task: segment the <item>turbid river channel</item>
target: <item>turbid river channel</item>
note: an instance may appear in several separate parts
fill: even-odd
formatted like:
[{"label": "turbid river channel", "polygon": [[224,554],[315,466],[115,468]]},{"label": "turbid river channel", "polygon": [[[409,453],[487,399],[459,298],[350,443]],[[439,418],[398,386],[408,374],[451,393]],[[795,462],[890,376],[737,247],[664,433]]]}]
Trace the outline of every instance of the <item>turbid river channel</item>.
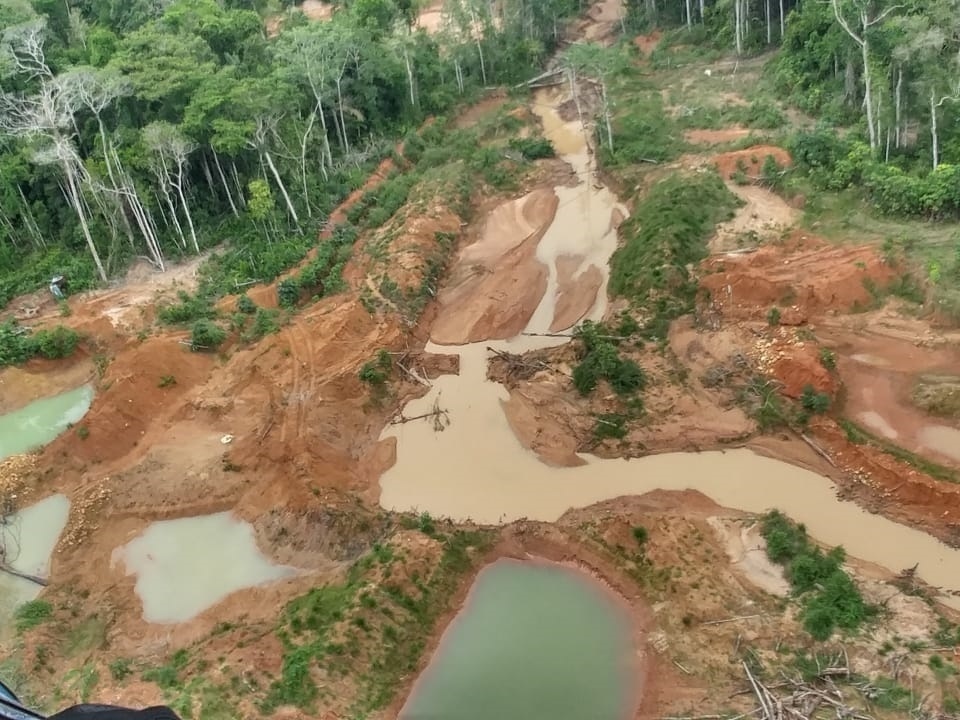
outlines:
[{"label": "turbid river channel", "polygon": [[[430,412],[436,400],[448,412],[450,427],[438,433],[430,422],[388,425],[381,438],[397,438],[397,463],[381,476],[381,507],[390,510],[424,512],[456,520],[495,524],[522,519],[554,521],[570,508],[582,507],[620,496],[642,494],[656,489],[701,491],[723,506],[755,513],[777,508],[806,525],[812,536],[827,545],[843,545],[850,555],[896,572],[919,563],[917,574],[925,581],[946,591],[960,591],[960,553],[924,533],[868,513],[853,503],[837,500],[834,483],[819,474],[741,449],[712,452],[659,454],[631,460],[605,460],[582,454],[585,465],[569,468],[548,467],[520,443],[509,426],[501,404],[510,396],[502,386],[486,379],[488,346],[516,354],[568,340],[520,335],[508,340],[449,346],[427,343],[428,352],[460,355],[460,375],[439,376],[425,396],[411,402],[402,410],[408,417]],[[557,300],[556,261],[563,254],[575,254],[598,267],[605,280],[587,317],[599,320],[607,309],[606,284],[609,260],[616,246],[613,216],[624,209],[593,172],[584,126],[578,121],[563,121],[556,108],[568,98],[564,91],[540,90],[532,106],[559,155],[574,169],[579,180],[577,187],[556,187],[560,202],[554,221],[539,243],[537,258],[549,267],[548,289],[524,330],[529,333],[548,333]],[[944,595],[942,600],[956,606],[956,598]]]},{"label": "turbid river channel", "polygon": [[630,618],[599,585],[579,571],[557,565],[501,560],[481,570],[460,613],[447,628],[429,665],[416,682],[398,720],[441,718],[464,720],[617,720],[629,716],[635,700],[633,653]]}]

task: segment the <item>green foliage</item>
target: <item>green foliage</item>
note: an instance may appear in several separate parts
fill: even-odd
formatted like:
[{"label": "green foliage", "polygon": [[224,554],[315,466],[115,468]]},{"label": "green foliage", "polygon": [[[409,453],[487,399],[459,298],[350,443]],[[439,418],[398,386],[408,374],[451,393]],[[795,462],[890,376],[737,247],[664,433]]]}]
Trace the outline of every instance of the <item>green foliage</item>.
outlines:
[{"label": "green foliage", "polygon": [[199,319],[210,318],[216,314],[211,300],[199,294],[191,295],[183,291],[179,291],[177,303],[161,305],[158,310],[158,317],[161,322],[168,324],[186,324]]},{"label": "green foliage", "polygon": [[72,355],[81,340],[77,331],[59,325],[52,328],[33,331],[8,320],[0,324],[0,367],[19,364],[38,356],[50,359],[60,359]]},{"label": "green foliage", "polygon": [[767,321],[769,326],[777,326],[780,324],[781,316],[781,311],[776,307],[771,307],[766,316]]},{"label": "green foliage", "polygon": [[512,149],[518,152],[527,160],[534,160],[546,158],[551,158],[555,156],[555,151],[553,145],[548,139],[541,137],[515,137],[508,140],[508,146]]},{"label": "green foliage", "polygon": [[649,537],[649,531],[643,526],[634,526],[631,531],[634,538],[638,545],[641,546],[645,545]]},{"label": "green foliage", "polygon": [[132,662],[127,658],[116,658],[108,663],[108,667],[112,678],[119,682],[124,680],[132,674]]},{"label": "green foliage", "polygon": [[176,385],[176,380],[175,376],[171,375],[162,375],[158,383],[158,387],[163,388],[170,387]]},{"label": "green foliage", "polygon": [[53,606],[48,601],[39,599],[26,602],[16,608],[14,615],[14,623],[19,633],[33,628],[45,622],[51,618],[53,613]]},{"label": "green foliage", "polygon": [[778,511],[772,511],[763,517],[761,531],[767,545],[767,555],[772,561],[784,566],[794,592],[801,600],[803,625],[810,635],[820,641],[827,640],[837,629],[854,631],[876,614],[876,609],[865,602],[858,588],[842,568],[845,554],[842,548],[838,547],[825,554],[810,541],[803,526],[795,524]]},{"label": "green foliage", "polygon": [[820,414],[824,413],[829,409],[830,403],[830,398],[828,394],[818,392],[810,385],[806,385],[802,391],[800,401],[804,410],[813,414]]},{"label": "green foliage", "polygon": [[244,342],[255,342],[270,334],[279,331],[279,311],[265,308],[257,308],[252,322],[249,328],[243,333],[242,338]]},{"label": "green foliage", "polygon": [[620,357],[617,347],[617,341],[609,338],[604,327],[591,321],[586,321],[575,330],[574,336],[582,342],[578,355],[579,363],[573,370],[573,383],[581,395],[587,395],[595,389],[599,381],[605,379],[617,394],[623,396],[643,390],[646,384],[646,377],[643,371],[633,360]]},{"label": "green foliage", "polygon": [[613,439],[623,439],[627,434],[627,422],[628,418],[621,414],[613,413],[604,413],[596,416],[593,433],[596,440]]},{"label": "green foliage", "polygon": [[392,371],[392,359],[389,353],[385,349],[381,349],[378,353],[376,359],[366,362],[361,368],[359,372],[359,379],[378,390],[382,390]]},{"label": "green foliage", "polygon": [[727,188],[716,173],[671,173],[655,184],[637,206],[620,229],[625,244],[612,255],[609,286],[612,294],[628,298],[632,303],[653,312],[653,318],[647,323],[644,334],[651,337],[665,337],[670,320],[692,310],[697,286],[689,267],[707,256],[706,242],[717,223],[729,218],[740,202]]},{"label": "green foliage", "polygon": [[258,309],[255,303],[244,293],[237,298],[236,307],[237,311],[244,314],[254,314]]},{"label": "green foliage", "polygon": [[192,351],[204,351],[209,352],[213,351],[226,339],[227,335],[226,331],[211,320],[203,319],[196,321],[191,328],[191,333],[190,346]]},{"label": "green foliage", "polygon": [[819,360],[822,366],[827,369],[833,371],[836,367],[836,356],[834,352],[828,348],[822,346],[819,350]]}]

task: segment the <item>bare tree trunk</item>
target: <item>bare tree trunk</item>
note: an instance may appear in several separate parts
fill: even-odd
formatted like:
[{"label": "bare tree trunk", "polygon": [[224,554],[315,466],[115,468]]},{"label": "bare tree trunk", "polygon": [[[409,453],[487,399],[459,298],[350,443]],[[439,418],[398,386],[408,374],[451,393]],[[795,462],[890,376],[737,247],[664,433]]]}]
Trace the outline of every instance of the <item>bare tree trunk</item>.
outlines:
[{"label": "bare tree trunk", "polygon": [[231,159],[231,171],[234,182],[238,192],[238,202],[242,207],[246,207],[246,199],[236,166],[235,162]]},{"label": "bare tree trunk", "polygon": [[784,4],[784,0],[779,0],[779,11],[780,33],[781,42],[785,33],[785,23]]},{"label": "bare tree trunk", "polygon": [[67,180],[67,187],[74,209],[77,214],[88,248],[92,256],[101,280],[106,283],[108,279],[98,251],[91,235],[83,207],[83,202],[80,195],[74,170],[69,159],[62,159],[61,163]]},{"label": "bare tree trunk", "polygon": [[404,45],[403,53],[409,88],[411,105],[416,107],[417,103],[415,88],[414,75],[413,76],[412,66],[407,48]]},{"label": "bare tree trunk", "polygon": [[861,51],[863,63],[863,78],[868,127],[869,127],[869,137],[871,149],[876,151],[878,144],[872,99],[872,80],[869,59],[869,46],[864,36],[861,45]]},{"label": "bare tree trunk", "polygon": [[770,0],[765,0],[765,9],[766,31],[766,41],[768,46],[772,44],[772,14]]},{"label": "bare tree trunk", "polygon": [[306,169],[306,158],[307,142],[311,131],[315,122],[315,114],[311,111],[309,120],[306,128],[301,138],[301,154],[300,158],[301,164],[301,174],[303,190],[303,195],[308,217],[312,217],[312,213],[309,195],[308,184]]},{"label": "bare tree trunk", "polygon": [[734,12],[735,34],[735,47],[738,55],[742,54],[743,45],[741,33],[742,24],[741,21],[741,12],[742,8],[740,0],[734,0]]},{"label": "bare tree trunk", "polygon": [[212,150],[214,159],[214,163],[232,211],[235,217],[239,217],[239,213],[233,199],[231,191],[217,154],[215,150]]},{"label": "bare tree trunk", "polygon": [[930,98],[931,123],[930,127],[932,146],[931,150],[932,154],[932,165],[934,170],[939,166],[939,142],[938,131],[937,114],[938,106],[936,101],[934,88],[930,90]]},{"label": "bare tree trunk", "polygon": [[201,157],[202,163],[201,167],[210,192],[215,198],[217,193],[210,168],[208,160],[205,153],[201,149]]},{"label": "bare tree trunk", "polygon": [[349,153],[350,148],[349,145],[343,112],[343,102],[341,88],[341,79],[339,76],[336,80],[337,93],[338,97],[338,110],[340,125],[342,144],[345,153]]},{"label": "bare tree trunk", "polygon": [[686,24],[688,29],[692,29],[692,4],[691,0],[685,0]]},{"label": "bare tree trunk", "polygon": [[177,192],[187,220],[192,243],[195,250],[196,254],[200,254],[199,246],[187,200],[183,189],[184,183],[183,171],[184,165],[184,161],[178,158],[177,169],[177,179],[175,187]]},{"label": "bare tree trunk", "polygon": [[270,154],[268,150],[264,150],[263,155],[272,174],[283,196],[288,209],[295,222],[299,225],[299,218],[288,193]]},{"label": "bare tree trunk", "polygon": [[895,147],[899,149],[901,147],[902,129],[901,104],[902,102],[902,87],[903,79],[902,66],[898,66],[897,75],[897,80],[895,88]]}]

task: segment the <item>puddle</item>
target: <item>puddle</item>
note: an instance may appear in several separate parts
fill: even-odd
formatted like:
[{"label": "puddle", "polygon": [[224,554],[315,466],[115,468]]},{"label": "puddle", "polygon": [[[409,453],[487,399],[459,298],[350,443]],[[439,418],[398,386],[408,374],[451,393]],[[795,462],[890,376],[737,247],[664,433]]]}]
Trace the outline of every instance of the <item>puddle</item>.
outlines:
[{"label": "puddle", "polygon": [[919,441],[928,448],[960,462],[960,430],[946,426],[933,425],[922,428],[918,434]]},{"label": "puddle", "polygon": [[[701,491],[723,506],[759,513],[776,507],[806,526],[813,537],[829,545],[843,545],[851,556],[897,571],[919,564],[917,575],[933,586],[960,591],[960,552],[921,532],[864,511],[854,503],[838,501],[832,481],[813,472],[758,455],[746,449],[691,454],[671,453],[630,460],[604,460],[584,454],[581,467],[554,468],[544,465],[516,439],[500,406],[510,395],[501,385],[486,380],[487,347],[515,353],[564,343],[567,339],[521,336],[506,340],[458,346],[427,345],[426,352],[460,354],[460,375],[439,377],[427,395],[408,404],[403,411],[408,417],[431,412],[437,400],[452,422],[444,432],[435,432],[430,422],[389,425],[380,437],[397,439],[397,463],[382,475],[380,505],[389,510],[425,512],[458,520],[492,524],[526,518],[553,522],[570,508],[583,507],[620,496],[642,494],[656,489]],[[605,311],[609,253],[607,235],[587,238],[581,229],[603,225],[571,218],[563,211],[572,196],[563,196],[554,223],[541,240],[538,257],[551,268],[550,287],[527,326],[527,332],[547,332],[556,306],[556,258],[562,254],[589,256],[604,274],[603,285],[587,317],[599,317]],[[541,117],[546,135],[576,171],[582,183],[569,191],[583,195],[577,208],[609,217],[617,200],[591,176],[582,127],[576,122],[563,122],[553,108],[564,99],[560,93],[543,91],[536,95],[535,112]],[[960,455],[960,431],[931,428],[927,440],[945,448],[949,431],[951,451]],[[886,361],[862,354],[852,359],[879,365]],[[957,598],[943,598],[944,602],[960,606]]]},{"label": "puddle", "polygon": [[882,416],[873,411],[866,411],[858,414],[857,418],[865,424],[868,428],[888,439],[892,440],[897,438],[899,434]]},{"label": "puddle", "polygon": [[49,443],[72,424],[77,422],[87,413],[93,398],[93,388],[87,385],[71,391],[32,402],[19,410],[0,416],[0,459],[32,450]]},{"label": "puddle", "polygon": [[[9,565],[17,571],[40,577],[47,577],[49,572],[49,562],[69,515],[70,501],[65,495],[59,494],[49,497],[22,510],[9,518],[9,523],[0,527],[0,533]],[[0,572],[0,628],[8,628],[16,607],[37,597],[42,589],[41,585]]]},{"label": "puddle", "polygon": [[235,518],[228,512],[152,523],[142,534],[114,552],[114,558],[123,559],[129,574],[137,574],[135,589],[142,602],[144,619],[153,623],[177,623],[189,620],[235,591],[291,576],[297,572],[294,568],[274,565],[257,547],[252,526]]},{"label": "puddle", "polygon": [[523,718],[527,720],[620,720],[629,714],[633,700],[630,619],[593,581],[575,570],[559,566],[503,560],[481,570],[463,609],[444,633],[432,662],[415,683],[398,720],[441,718],[461,720],[488,720],[492,718]]}]

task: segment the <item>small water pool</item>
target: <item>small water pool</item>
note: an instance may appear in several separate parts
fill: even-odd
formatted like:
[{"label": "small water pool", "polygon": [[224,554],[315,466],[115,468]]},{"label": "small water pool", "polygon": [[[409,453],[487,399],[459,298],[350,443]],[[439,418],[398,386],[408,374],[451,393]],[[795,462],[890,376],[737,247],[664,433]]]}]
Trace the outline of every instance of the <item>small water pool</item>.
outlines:
[{"label": "small water pool", "polygon": [[[0,528],[0,533],[8,556],[7,561],[15,570],[40,577],[46,577],[49,572],[49,560],[69,517],[70,501],[65,495],[60,494],[49,497],[22,510],[8,519],[8,523]],[[37,597],[42,589],[40,585],[5,573],[0,573],[0,627],[8,628],[14,612],[18,606]]]},{"label": "small water pool", "polygon": [[446,631],[430,664],[415,684],[398,720],[576,720],[622,720],[633,715],[635,673],[631,625],[626,613],[593,580],[572,569],[554,565],[501,560],[480,572],[464,607]]},{"label": "small water pool", "polygon": [[155,623],[177,623],[189,620],[235,591],[290,576],[298,572],[294,568],[275,565],[258,549],[251,524],[235,519],[229,512],[152,523],[142,534],[117,550],[117,555],[125,562],[128,572],[137,575],[135,589],[142,602],[144,620]]},{"label": "small water pool", "polygon": [[20,409],[0,416],[0,460],[41,447],[54,439],[71,425],[83,418],[89,408],[93,398],[93,387],[86,385],[64,393],[35,401]]}]

